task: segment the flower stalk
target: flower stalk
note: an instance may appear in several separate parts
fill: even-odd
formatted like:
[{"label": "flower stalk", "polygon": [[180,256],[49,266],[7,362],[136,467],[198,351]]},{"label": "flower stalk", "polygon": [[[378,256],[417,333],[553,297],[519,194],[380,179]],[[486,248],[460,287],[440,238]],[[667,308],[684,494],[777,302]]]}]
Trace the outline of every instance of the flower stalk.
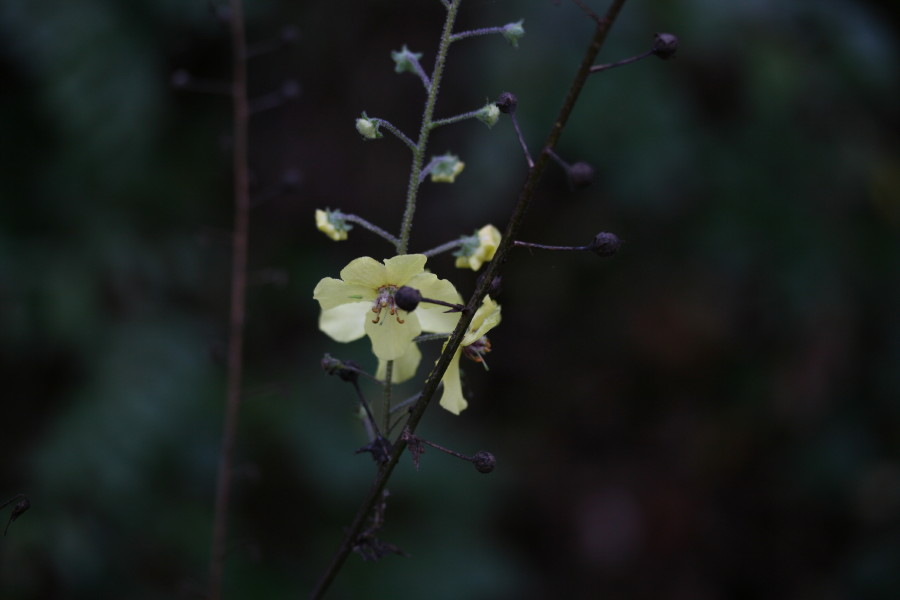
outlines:
[{"label": "flower stalk", "polygon": [[[482,302],[506,258],[520,228],[537,186],[549,159],[549,154],[543,150],[539,155],[534,167],[530,169],[494,259],[488,263],[486,269],[468,303],[436,364],[425,380],[420,396],[411,409],[406,424],[410,434],[414,433],[452,360],[460,346],[478,307]],[[381,497],[383,491],[408,444],[400,438],[393,446],[389,460],[381,466],[369,491],[345,534],[344,539],[309,597],[315,599],[322,598],[352,550],[354,544]],[[568,121],[611,27],[626,0],[613,0],[604,17],[597,20],[594,33],[544,145],[545,149],[554,150]],[[420,135],[420,152],[411,174],[406,210],[398,252],[406,253],[415,205],[414,190],[417,186],[424,148],[423,143],[424,135]],[[432,85],[438,84],[460,0],[454,0],[447,5],[448,13]],[[430,121],[435,95],[430,94],[423,121],[423,134],[427,133],[424,125]]]}]

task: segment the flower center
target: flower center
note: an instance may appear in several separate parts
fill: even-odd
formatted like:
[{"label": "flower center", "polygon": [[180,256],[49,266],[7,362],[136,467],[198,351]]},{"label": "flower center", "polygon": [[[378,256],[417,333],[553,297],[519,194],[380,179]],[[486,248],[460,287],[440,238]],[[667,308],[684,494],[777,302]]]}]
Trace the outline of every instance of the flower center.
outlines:
[{"label": "flower center", "polygon": [[471,344],[462,348],[463,354],[468,358],[476,362],[483,363],[485,354],[491,351],[491,345],[487,336],[483,336]]},{"label": "flower center", "polygon": [[395,302],[394,295],[398,288],[396,285],[389,284],[378,288],[376,298],[373,303],[372,310],[377,316],[372,322],[379,323],[381,319],[381,313],[386,308],[391,316],[396,316],[397,322],[401,324],[406,322],[400,318]]}]

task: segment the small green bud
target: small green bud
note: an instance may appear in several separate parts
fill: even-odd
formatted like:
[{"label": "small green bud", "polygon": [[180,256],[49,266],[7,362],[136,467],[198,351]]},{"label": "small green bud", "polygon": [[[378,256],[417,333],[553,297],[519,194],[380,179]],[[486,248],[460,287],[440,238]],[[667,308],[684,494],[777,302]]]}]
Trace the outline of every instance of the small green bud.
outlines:
[{"label": "small green bud", "polygon": [[364,111],[361,117],[356,120],[356,129],[365,139],[377,139],[383,137],[379,130],[379,125],[377,121],[370,119]]},{"label": "small green bud", "polygon": [[438,182],[453,183],[457,175],[461,174],[466,164],[459,160],[459,156],[448,154],[434,157],[432,167],[430,173],[432,182]]},{"label": "small green bud", "polygon": [[517,48],[519,39],[525,35],[525,31],[522,25],[524,23],[524,19],[514,23],[510,23],[504,26],[502,34],[513,47]]},{"label": "small green bud", "polygon": [[415,68],[423,53],[414,53],[409,50],[405,44],[400,51],[392,51],[391,56],[395,64],[395,72],[399,73],[408,72],[416,74],[419,72]]},{"label": "small green bud", "polygon": [[477,119],[484,123],[491,129],[497,122],[499,120],[500,110],[495,103],[492,102],[487,104],[480,110],[476,116]]}]

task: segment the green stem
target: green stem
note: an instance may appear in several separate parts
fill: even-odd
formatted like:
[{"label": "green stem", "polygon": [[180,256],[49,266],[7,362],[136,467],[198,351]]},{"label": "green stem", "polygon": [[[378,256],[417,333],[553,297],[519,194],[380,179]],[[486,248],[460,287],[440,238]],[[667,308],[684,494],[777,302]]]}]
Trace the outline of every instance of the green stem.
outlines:
[{"label": "green stem", "polygon": [[340,217],[347,221],[355,223],[383,238],[389,242],[396,245],[399,241],[397,237],[357,215],[339,212]]},{"label": "green stem", "polygon": [[442,253],[457,249],[463,245],[463,241],[456,239],[421,253],[428,257],[434,256]]},{"label": "green stem", "polygon": [[432,129],[442,126],[457,123],[467,119],[476,118],[481,112],[484,107],[455,116],[442,119],[434,120],[431,125]]},{"label": "green stem", "polygon": [[417,195],[420,184],[420,177],[430,132],[433,127],[433,115],[437,97],[452,36],[452,31],[458,11],[461,0],[453,0],[448,7],[446,18],[425,105],[418,141],[413,152],[413,158],[408,185],[405,208],[401,228],[400,242],[396,245],[397,254],[402,255],[408,253],[409,241],[416,205]]},{"label": "green stem", "polygon": [[390,421],[392,388],[392,375],[394,362],[392,359],[391,361],[387,361],[384,382],[384,393],[382,413],[383,423],[383,429],[386,433],[390,425]]}]

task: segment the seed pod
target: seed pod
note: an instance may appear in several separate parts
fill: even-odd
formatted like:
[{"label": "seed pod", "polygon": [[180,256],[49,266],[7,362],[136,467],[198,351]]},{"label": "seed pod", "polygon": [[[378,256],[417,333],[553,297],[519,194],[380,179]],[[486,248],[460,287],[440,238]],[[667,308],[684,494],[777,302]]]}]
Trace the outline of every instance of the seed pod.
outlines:
[{"label": "seed pod", "polygon": [[662,59],[666,60],[673,57],[678,49],[679,41],[676,35],[668,33],[656,33],[655,35],[653,44],[651,49],[652,53]]},{"label": "seed pod", "polygon": [[496,459],[492,453],[485,451],[479,451],[474,456],[473,463],[478,471],[485,474],[492,472],[496,465]]},{"label": "seed pod", "polygon": [[397,307],[405,311],[410,312],[414,311],[422,300],[422,295],[417,289],[407,286],[403,286],[394,293],[394,300]]},{"label": "seed pod", "polygon": [[597,234],[589,246],[590,250],[600,257],[606,257],[614,255],[619,249],[621,242],[617,235],[609,232],[602,232]]},{"label": "seed pod", "polygon": [[514,113],[517,107],[517,97],[513,94],[509,92],[502,92],[499,97],[496,104],[500,111],[505,114],[510,114]]}]

